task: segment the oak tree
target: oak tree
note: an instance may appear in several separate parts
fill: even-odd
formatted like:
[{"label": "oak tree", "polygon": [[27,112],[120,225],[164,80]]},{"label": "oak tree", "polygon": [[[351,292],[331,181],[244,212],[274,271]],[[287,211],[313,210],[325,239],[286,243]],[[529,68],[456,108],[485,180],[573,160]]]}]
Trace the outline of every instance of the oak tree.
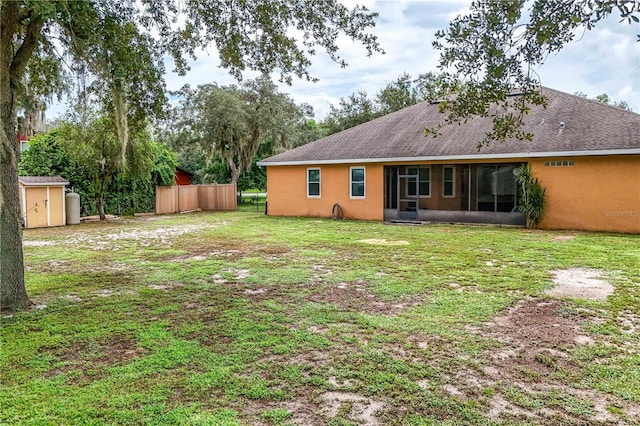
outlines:
[{"label": "oak tree", "polygon": [[245,81],[241,86],[218,86],[214,84],[201,85],[193,91],[189,86],[181,90],[182,101],[176,110],[177,118],[175,125],[184,131],[183,142],[197,147],[204,154],[208,166],[217,158],[222,159],[231,171],[231,183],[237,183],[240,174],[250,168],[260,147],[268,143],[271,150],[286,146],[288,140],[296,131],[303,118],[302,108],[298,107],[288,95],[279,92],[277,87],[267,76]]},{"label": "oak tree", "polygon": [[26,86],[43,96],[49,96],[75,80],[83,83],[82,97],[90,97],[99,102],[112,117],[120,145],[121,157],[125,158],[131,125],[143,126],[150,118],[161,113],[164,104],[163,57],[168,54],[173,60],[177,72],[187,72],[189,58],[194,58],[196,49],[214,45],[217,49],[221,65],[239,78],[244,70],[251,69],[267,74],[275,70],[283,81],[291,81],[292,76],[311,78],[307,70],[319,46],[338,64],[346,65],[338,53],[337,37],[345,35],[364,44],[369,54],[380,50],[377,39],[367,31],[375,22],[375,14],[362,7],[347,8],[336,0],[304,1],[273,0],[263,2],[224,0],[193,1],[166,0],[115,1],[111,0],[1,0],[0,8],[0,309],[13,310],[30,305],[25,288],[17,172],[19,152],[16,134],[18,99],[28,93]]},{"label": "oak tree", "polygon": [[[448,28],[437,33],[434,47],[440,51],[440,67],[445,73],[440,81],[457,95],[440,104],[445,116],[440,125],[425,129],[427,133],[437,134],[440,126],[450,123],[463,122],[476,116],[489,117],[493,120],[493,128],[478,145],[479,149],[490,142],[511,139],[531,140],[532,134],[523,130],[523,120],[532,105],[545,105],[545,99],[541,92],[539,79],[533,68],[542,64],[549,55],[559,51],[578,37],[582,31],[591,30],[603,19],[612,14],[619,14],[623,22],[638,23],[640,14],[640,2],[636,0],[480,0],[472,2],[469,13],[451,20]],[[519,96],[509,96],[516,91]]]}]

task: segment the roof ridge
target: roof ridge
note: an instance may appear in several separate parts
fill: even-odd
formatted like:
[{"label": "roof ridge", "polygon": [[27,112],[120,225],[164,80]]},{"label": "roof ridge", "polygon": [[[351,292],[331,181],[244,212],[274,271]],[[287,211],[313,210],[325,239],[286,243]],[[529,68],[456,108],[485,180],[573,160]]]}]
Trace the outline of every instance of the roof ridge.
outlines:
[{"label": "roof ridge", "polygon": [[[494,126],[490,117],[476,117],[463,125],[448,124],[441,128],[435,143],[428,143],[425,139],[424,128],[443,120],[438,105],[425,100],[421,102],[301,146],[270,157],[260,161],[260,165],[308,162],[345,161],[356,158],[396,159],[401,158],[455,158],[459,156],[477,155],[477,145]],[[628,154],[635,153],[640,149],[640,115],[615,107],[543,86],[539,86],[542,93],[548,100],[546,108],[532,105],[530,112],[526,115],[523,130],[535,133],[532,141],[511,140],[500,143],[496,141],[482,148],[483,154],[500,156],[519,154],[525,157],[530,154],[549,152],[570,152],[594,155],[600,151],[617,151]]]},{"label": "roof ridge", "polygon": [[573,93],[564,92],[556,89],[550,88],[544,86],[540,86],[545,90],[553,91],[558,93],[576,98],[585,101],[589,102],[589,103],[609,108],[614,110],[620,112],[630,113],[637,116],[640,116],[640,113],[636,112],[632,110],[628,110],[609,104],[585,97],[579,96]]}]

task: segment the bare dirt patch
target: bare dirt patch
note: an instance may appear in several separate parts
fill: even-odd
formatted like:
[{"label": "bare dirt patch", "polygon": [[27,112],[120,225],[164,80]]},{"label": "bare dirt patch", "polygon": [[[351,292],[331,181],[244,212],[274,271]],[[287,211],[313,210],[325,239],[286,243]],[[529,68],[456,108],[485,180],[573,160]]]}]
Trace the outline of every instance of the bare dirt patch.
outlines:
[{"label": "bare dirt patch", "polygon": [[52,246],[57,245],[57,242],[53,241],[49,241],[29,240],[24,240],[23,242],[23,246],[26,247],[37,247]]},{"label": "bare dirt patch", "polygon": [[95,341],[74,343],[67,346],[61,347],[46,348],[42,350],[55,356],[59,362],[64,363],[61,367],[54,368],[46,373],[46,377],[53,377],[74,370],[80,370],[85,377],[91,376],[91,380],[95,380],[97,371],[103,368],[108,368],[118,365],[122,365],[134,358],[142,355],[146,353],[148,349],[138,346],[136,340],[125,335],[119,334],[115,334],[106,338]]},{"label": "bare dirt patch", "polygon": [[185,245],[181,242],[177,242],[172,247],[183,249],[189,253],[188,255],[173,257],[169,260],[178,262],[187,261],[199,261],[213,259],[217,260],[234,261],[238,260],[246,256],[261,256],[270,261],[277,261],[287,256],[290,252],[290,248],[283,245],[261,245],[263,246],[245,244],[239,240],[227,240],[225,241],[216,241],[215,244],[199,241],[197,245]]},{"label": "bare dirt patch", "polygon": [[166,291],[175,290],[173,289],[184,287],[184,284],[175,282],[164,284],[159,285],[149,284],[147,287],[154,290],[161,290]]},{"label": "bare dirt patch", "polygon": [[108,289],[102,289],[94,291],[90,293],[96,296],[106,298],[115,296],[126,295],[132,295],[137,293],[133,290],[118,290],[116,291]]},{"label": "bare dirt patch", "polygon": [[113,232],[78,232],[69,235],[63,240],[56,244],[63,244],[77,248],[86,248],[94,250],[111,250],[116,251],[120,249],[120,245],[132,242],[136,243],[141,247],[169,247],[180,236],[205,229],[210,229],[227,223],[221,222],[216,224],[193,224],[177,225],[153,229],[146,229],[142,228],[138,229],[132,227]]},{"label": "bare dirt patch", "polygon": [[531,299],[520,302],[500,315],[493,318],[492,322],[488,323],[484,333],[501,341],[509,343],[519,343],[515,346],[533,346],[537,347],[548,346],[555,348],[572,343],[577,335],[582,334],[580,327],[577,325],[579,318],[560,314],[564,305],[562,301],[547,299]]},{"label": "bare dirt patch", "polygon": [[82,300],[78,295],[72,294],[67,294],[69,295],[64,295],[59,297],[63,300],[66,300],[72,302],[82,302]]},{"label": "bare dirt patch", "polygon": [[407,245],[410,243],[407,241],[402,240],[398,240],[376,239],[365,239],[361,240],[358,240],[358,242],[368,244],[374,245],[393,246]]},{"label": "bare dirt patch", "polygon": [[576,238],[575,235],[559,235],[555,237],[554,237],[553,241],[556,242],[565,242],[573,240]]},{"label": "bare dirt patch", "polygon": [[617,316],[616,321],[620,326],[623,333],[631,334],[635,334],[640,332],[640,315],[634,313],[630,311],[624,310]]},{"label": "bare dirt patch", "polygon": [[602,278],[603,272],[598,270],[579,268],[571,268],[571,269],[551,271],[554,275],[553,280],[555,286],[546,292],[549,296],[579,298],[594,300],[604,300],[614,292],[614,287]]},{"label": "bare dirt patch", "polygon": [[422,296],[414,296],[410,298],[405,298],[397,300],[384,300],[369,292],[364,282],[357,281],[355,282],[345,282],[333,284],[327,289],[309,296],[308,300],[319,303],[330,303],[338,305],[347,310],[356,311],[374,314],[395,315],[407,308],[418,305],[423,302]]},{"label": "bare dirt patch", "polygon": [[[245,279],[251,276],[251,271],[247,269],[241,269],[229,268],[213,275],[212,276],[212,280],[214,284],[221,284],[236,283]],[[225,278],[229,276],[229,279]]]},{"label": "bare dirt patch", "polygon": [[327,392],[321,395],[320,411],[329,418],[334,418],[338,416],[346,418],[359,424],[363,424],[373,426],[381,424],[375,414],[386,406],[383,402],[371,399],[354,393],[336,392]]},{"label": "bare dirt patch", "polygon": [[[535,298],[521,301],[475,331],[486,337],[491,337],[502,344],[489,354],[489,362],[479,367],[477,371],[467,370],[460,371],[452,381],[455,391],[445,385],[445,392],[459,397],[485,401],[488,406],[488,416],[495,421],[510,419],[526,419],[543,424],[625,424],[624,417],[630,418],[630,413],[638,409],[638,404],[623,400],[611,394],[594,390],[586,390],[579,385],[580,367],[572,357],[570,351],[580,345],[593,344],[594,340],[585,333],[579,324],[590,319],[588,314],[566,309],[567,303],[560,300]],[[562,401],[576,401],[585,407],[584,413],[576,414],[564,403],[548,404],[549,394],[556,395]],[[607,410],[609,406],[621,407],[622,417],[618,417]],[[481,392],[485,389],[495,389],[488,399]],[[575,378],[575,385],[571,384],[570,376]]]}]

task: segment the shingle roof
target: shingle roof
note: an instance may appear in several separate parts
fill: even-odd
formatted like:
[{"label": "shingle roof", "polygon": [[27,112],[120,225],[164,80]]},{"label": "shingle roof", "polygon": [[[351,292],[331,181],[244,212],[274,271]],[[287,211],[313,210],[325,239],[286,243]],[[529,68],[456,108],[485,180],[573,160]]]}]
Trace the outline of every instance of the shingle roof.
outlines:
[{"label": "shingle roof", "polygon": [[59,176],[19,176],[19,183],[26,186],[40,186],[53,185],[51,186],[60,185],[67,185],[70,183],[63,178]]},{"label": "shingle roof", "polygon": [[540,156],[553,153],[568,153],[589,155],[612,151],[640,153],[640,115],[600,103],[543,87],[543,92],[547,99],[547,108],[534,107],[525,119],[524,130],[534,133],[533,141],[510,140],[502,143],[494,142],[478,151],[477,144],[492,127],[491,118],[474,118],[463,124],[456,124],[445,126],[437,137],[425,136],[424,131],[425,126],[434,126],[443,120],[443,116],[439,111],[439,105],[423,102],[313,142],[268,158],[257,164],[266,166],[273,165],[395,160],[415,158],[480,158],[526,156]]}]

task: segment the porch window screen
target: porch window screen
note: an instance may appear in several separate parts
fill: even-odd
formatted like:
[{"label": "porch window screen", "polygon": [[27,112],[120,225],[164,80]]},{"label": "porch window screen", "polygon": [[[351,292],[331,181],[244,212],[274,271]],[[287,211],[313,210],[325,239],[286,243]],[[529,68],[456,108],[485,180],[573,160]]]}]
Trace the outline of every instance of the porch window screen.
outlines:
[{"label": "porch window screen", "polygon": [[408,197],[423,196],[430,197],[430,167],[413,167],[407,169],[407,174],[413,176],[417,176],[417,183],[415,179],[409,179],[407,183],[406,190],[406,194]]},{"label": "porch window screen", "polygon": [[308,168],[307,171],[307,196],[310,197],[316,197],[316,198],[320,197],[320,168]]},{"label": "porch window screen", "polygon": [[365,198],[365,167],[351,167],[350,172],[350,197],[355,198]]},{"label": "porch window screen", "polygon": [[430,196],[430,168],[426,167],[421,167],[418,172],[419,178],[419,196]]},{"label": "porch window screen", "polygon": [[454,190],[454,181],[455,177],[454,170],[454,166],[443,166],[443,197],[452,197],[455,195]]}]

